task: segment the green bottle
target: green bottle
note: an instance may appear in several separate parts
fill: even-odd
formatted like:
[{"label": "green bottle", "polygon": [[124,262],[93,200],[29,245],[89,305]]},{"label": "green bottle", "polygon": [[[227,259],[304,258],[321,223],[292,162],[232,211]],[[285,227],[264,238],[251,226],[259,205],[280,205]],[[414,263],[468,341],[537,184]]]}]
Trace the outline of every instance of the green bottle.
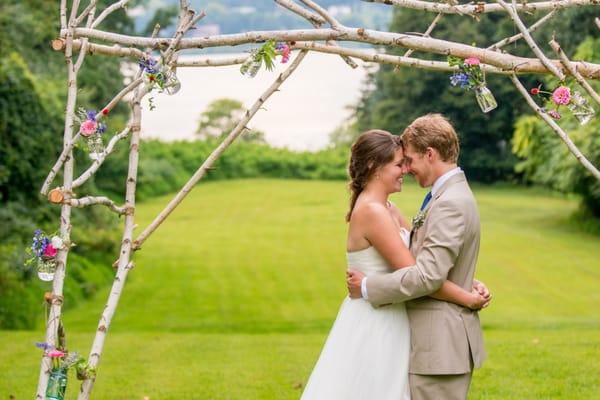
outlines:
[{"label": "green bottle", "polygon": [[66,390],[67,380],[67,370],[64,368],[56,368],[51,371],[46,392],[46,400],[64,400]]}]

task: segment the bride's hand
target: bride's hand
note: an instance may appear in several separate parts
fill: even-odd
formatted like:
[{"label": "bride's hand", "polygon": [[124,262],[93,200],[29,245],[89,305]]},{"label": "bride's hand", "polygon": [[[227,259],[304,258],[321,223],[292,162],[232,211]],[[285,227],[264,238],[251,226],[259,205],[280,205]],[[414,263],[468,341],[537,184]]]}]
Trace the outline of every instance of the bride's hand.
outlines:
[{"label": "bride's hand", "polygon": [[478,290],[476,289],[472,289],[471,296],[471,300],[467,307],[471,309],[472,310],[476,310],[476,311],[481,309],[487,307],[487,306],[491,300],[491,297],[487,298],[482,296]]}]

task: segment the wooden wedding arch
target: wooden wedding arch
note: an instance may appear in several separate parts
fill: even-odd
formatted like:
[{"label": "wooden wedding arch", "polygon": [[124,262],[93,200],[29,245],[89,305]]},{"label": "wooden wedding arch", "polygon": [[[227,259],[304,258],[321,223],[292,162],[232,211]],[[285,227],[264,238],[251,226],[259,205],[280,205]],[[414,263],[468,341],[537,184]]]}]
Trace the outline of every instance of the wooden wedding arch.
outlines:
[{"label": "wooden wedding arch", "polygon": [[[59,248],[45,335],[48,346],[56,346],[63,299],[63,286],[71,240],[71,213],[73,208],[100,205],[106,206],[119,216],[124,215],[124,227],[114,281],[98,324],[88,360],[90,370],[95,370],[100,361],[106,335],[132,265],[131,256],[174,210],[225,150],[244,132],[249,121],[269,98],[296,69],[309,52],[314,51],[341,56],[350,67],[357,67],[353,59],[438,71],[456,72],[457,68],[444,61],[433,61],[410,57],[414,51],[462,58],[477,57],[484,73],[506,75],[522,95],[531,108],[550,126],[577,159],[599,181],[600,172],[581,152],[562,128],[534,101],[519,79],[520,74],[552,74],[561,81],[571,75],[583,90],[599,105],[600,97],[586,80],[600,80],[600,65],[581,60],[571,61],[554,38],[549,44],[558,58],[552,59],[545,55],[530,34],[564,9],[574,7],[599,7],[600,0],[583,0],[517,1],[474,2],[459,5],[455,0],[444,2],[421,0],[370,0],[392,6],[419,10],[432,14],[432,21],[423,34],[379,31],[343,25],[314,0],[273,0],[280,6],[309,21],[313,29],[264,31],[188,38],[183,37],[206,15],[192,10],[186,0],[180,0],[180,11],[175,34],[169,38],[158,37],[160,27],[156,27],[151,37],[135,37],[101,30],[100,25],[110,14],[126,7],[128,0],[121,0],[97,11],[97,0],[90,0],[81,11],[81,0],[72,0],[69,8],[66,0],[60,0],[60,35],[51,43],[55,50],[64,52],[68,77],[68,95],[66,104],[62,152],[46,178],[41,191],[50,201],[61,204],[60,235],[65,245]],[[179,67],[214,67],[244,63],[254,55],[222,57],[203,56],[180,62],[178,56],[187,50],[211,47],[236,46],[251,43],[262,43],[269,40],[285,42],[296,53],[291,63],[266,89],[240,119],[235,127],[212,152],[184,186],[138,237],[134,239],[136,187],[140,144],[141,101],[154,87],[144,82],[142,69],[95,117],[99,123],[119,101],[127,99],[131,107],[131,115],[126,127],[109,139],[105,149],[79,177],[74,176],[73,148],[82,133],[76,128],[77,77],[87,54],[145,59],[153,52],[160,52],[161,66],[173,72]],[[484,47],[432,38],[432,34],[438,21],[449,13],[475,19],[483,13],[503,13],[513,21],[519,33]],[[124,203],[120,205],[108,197],[90,195],[78,197],[75,193],[100,167],[120,141],[129,137],[129,162]],[[344,47],[339,42],[357,42],[407,48],[403,57]],[[36,399],[44,399],[51,367],[51,358],[44,352],[41,363]],[[504,46],[522,39],[529,45],[533,56],[529,58],[516,56],[502,50]],[[81,385],[78,400],[90,399],[96,373],[88,375]],[[518,13],[542,10],[546,14],[531,26],[525,26]],[[62,170],[63,183],[51,190],[55,176]],[[595,22],[600,30],[600,19],[596,18]]]}]

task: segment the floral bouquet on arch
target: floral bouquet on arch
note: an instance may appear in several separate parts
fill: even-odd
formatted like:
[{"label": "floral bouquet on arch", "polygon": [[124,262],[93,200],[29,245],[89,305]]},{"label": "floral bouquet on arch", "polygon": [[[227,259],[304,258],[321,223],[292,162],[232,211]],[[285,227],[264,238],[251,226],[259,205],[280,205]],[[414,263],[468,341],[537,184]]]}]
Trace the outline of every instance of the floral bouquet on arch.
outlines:
[{"label": "floral bouquet on arch", "polygon": [[448,62],[450,66],[458,66],[459,71],[453,74],[450,78],[450,82],[452,86],[460,86],[460,88],[467,90],[474,90],[478,104],[483,112],[486,113],[496,108],[497,103],[493,95],[486,85],[485,76],[480,66],[480,60],[476,57],[469,57],[465,59],[454,56],[448,56]]},{"label": "floral bouquet on arch", "polygon": [[559,110],[561,106],[565,105],[577,119],[581,125],[585,125],[587,123],[593,118],[595,111],[589,104],[584,96],[579,91],[573,91],[567,86],[563,84],[552,91],[546,91],[542,90],[542,84],[534,88],[530,89],[531,94],[540,98],[547,103],[554,105],[554,109],[549,111],[545,110],[548,115],[554,119],[558,120],[562,117]]}]

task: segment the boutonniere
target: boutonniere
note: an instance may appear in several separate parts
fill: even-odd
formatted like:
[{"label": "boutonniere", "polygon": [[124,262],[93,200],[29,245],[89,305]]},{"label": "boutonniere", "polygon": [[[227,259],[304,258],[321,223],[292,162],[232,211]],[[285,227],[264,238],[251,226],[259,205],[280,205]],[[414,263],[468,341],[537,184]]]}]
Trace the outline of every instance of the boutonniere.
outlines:
[{"label": "boutonniere", "polygon": [[423,224],[426,218],[427,214],[427,210],[420,210],[417,215],[413,218],[412,223],[413,229],[416,230],[420,228]]}]

